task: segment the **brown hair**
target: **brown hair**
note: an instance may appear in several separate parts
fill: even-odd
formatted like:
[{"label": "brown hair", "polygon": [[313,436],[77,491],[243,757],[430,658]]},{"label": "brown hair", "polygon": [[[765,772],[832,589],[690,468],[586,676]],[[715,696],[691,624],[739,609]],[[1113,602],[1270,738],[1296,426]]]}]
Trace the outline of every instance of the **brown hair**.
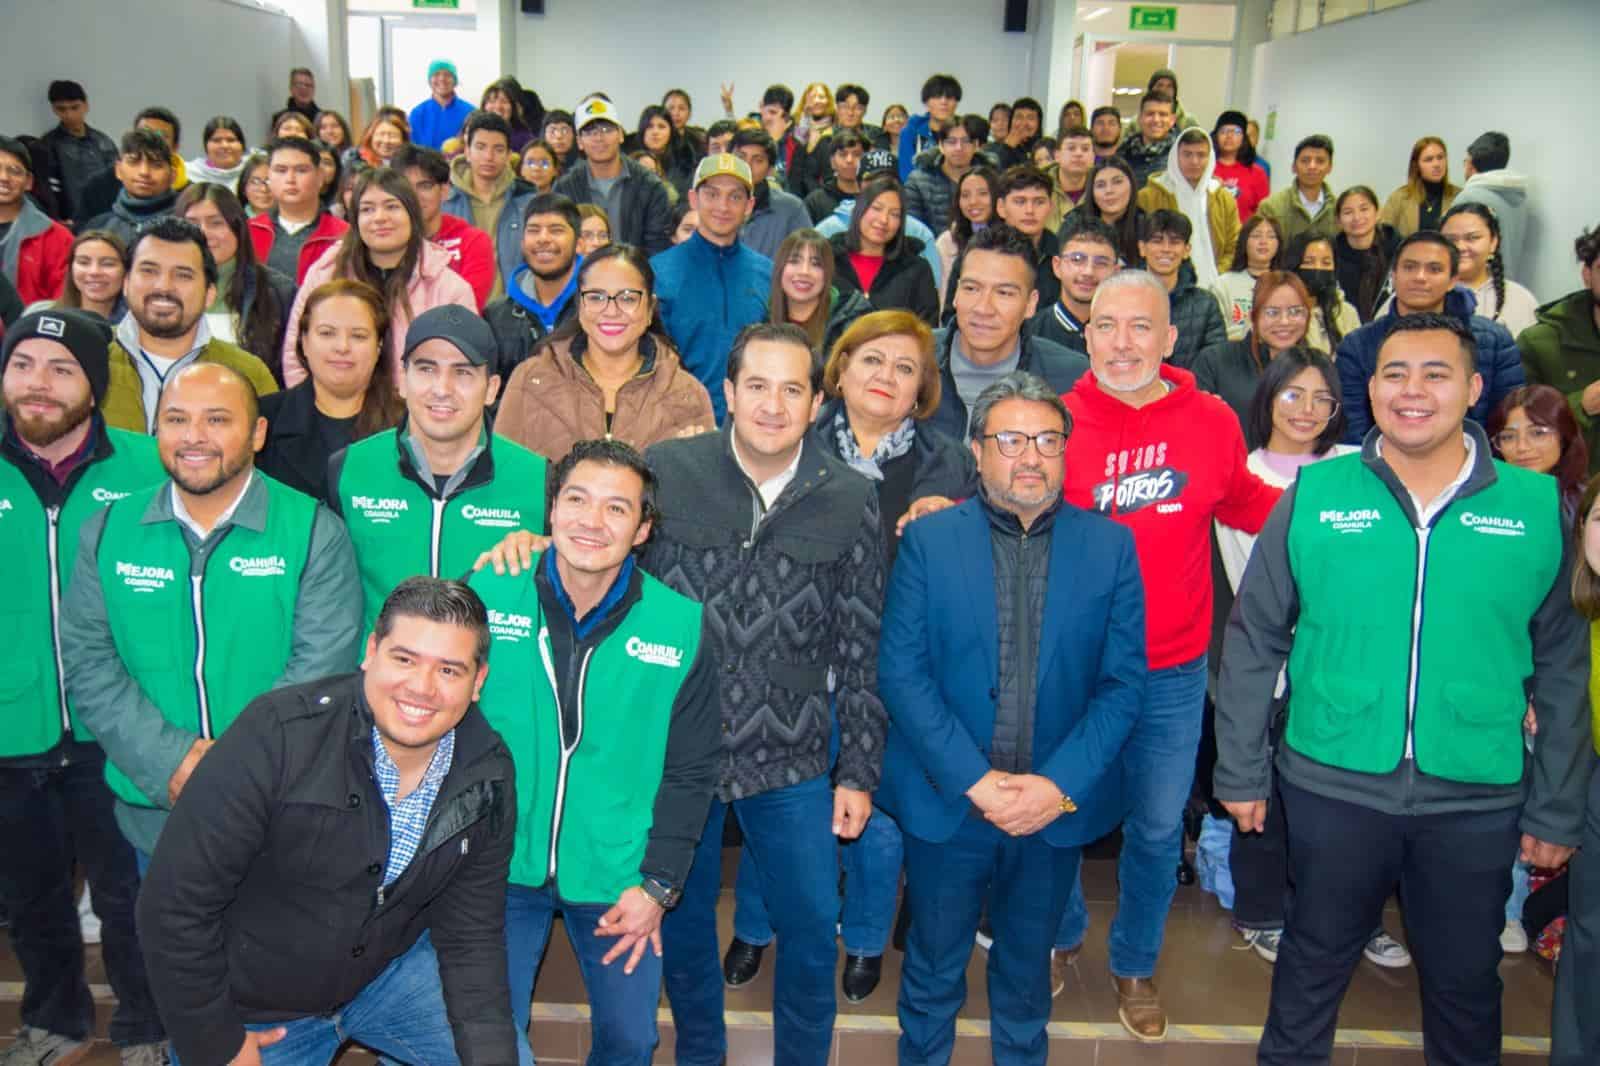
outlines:
[{"label": "brown hair", "polygon": [[1307,310],[1307,331],[1310,326],[1310,316],[1316,304],[1303,280],[1297,275],[1286,270],[1267,270],[1257,279],[1252,298],[1250,350],[1258,370],[1264,367],[1259,336],[1260,332],[1258,319],[1266,302],[1280,287],[1290,287],[1296,292]]},{"label": "brown hair", "polygon": [[1574,555],[1571,591],[1573,605],[1580,614],[1592,621],[1600,620],[1600,577],[1588,562],[1584,549],[1585,528],[1600,492],[1600,474],[1590,480],[1580,500],[1573,523]]},{"label": "brown hair", "polygon": [[[361,171],[356,178],[351,198],[349,224],[336,247],[334,275],[367,283],[382,293],[385,305],[392,311],[399,307],[408,322],[416,315],[410,303],[408,288],[413,276],[420,268],[426,241],[420,206],[411,183],[398,172],[386,167]],[[406,249],[400,261],[384,281],[377,267],[373,264],[360,232],[360,204],[366,193],[375,188],[400,200],[408,217],[410,232]]]},{"label": "brown hair", "polygon": [[354,429],[354,439],[359,440],[399,424],[405,408],[394,384],[393,375],[385,369],[385,355],[390,343],[389,319],[382,295],[376,288],[362,281],[340,278],[321,284],[309,294],[301,314],[296,342],[296,356],[310,377],[310,365],[304,353],[304,342],[310,330],[316,309],[324,302],[341,297],[351,297],[363,304],[370,313],[379,348],[377,361],[371,373]]},{"label": "brown hair", "polygon": [[82,309],[83,305],[83,297],[74,280],[71,265],[76,253],[81,246],[92,241],[108,244],[115,252],[118,260],[126,276],[126,247],[120,237],[110,231],[101,229],[91,229],[78,234],[72,243],[69,253],[67,270],[60,302],[66,307]]},{"label": "brown hair", "polygon": [[806,333],[813,348],[820,350],[824,342],[831,310],[831,293],[835,272],[834,256],[828,239],[812,228],[802,228],[791,233],[782,241],[774,257],[769,294],[769,321],[775,323],[790,322],[788,300],[782,286],[783,267],[792,259],[809,250],[816,250],[824,270],[819,302],[806,321],[797,323]]},{"label": "brown hair", "polygon": [[919,420],[927,418],[938,409],[941,397],[940,373],[934,355],[934,341],[931,329],[916,315],[906,310],[883,310],[868,313],[855,320],[835,342],[823,371],[823,389],[831,397],[840,397],[839,380],[853,353],[863,345],[887,336],[903,335],[913,338],[917,343],[921,359],[921,376],[912,416]]},{"label": "brown hair", "polygon": [[1521,408],[1529,422],[1555,430],[1560,440],[1560,452],[1554,468],[1549,472],[1557,481],[1563,507],[1575,504],[1583,492],[1589,464],[1589,454],[1586,441],[1563,394],[1551,386],[1537,384],[1520,386],[1508,392],[1488,417],[1484,428],[1491,442],[1504,428],[1512,413]]},{"label": "brown hair", "polygon": [[[1448,161],[1448,149],[1443,140],[1436,136],[1428,135],[1420,138],[1414,143],[1409,160],[1408,169],[1407,186],[1420,203],[1426,197],[1420,173],[1420,155],[1430,146],[1438,146],[1445,154]],[[1448,163],[1442,181],[1446,197],[1460,190],[1449,182]]]},{"label": "brown hair", "polygon": [[390,106],[380,107],[366,128],[358,145],[358,153],[361,159],[370,166],[380,166],[381,162],[372,146],[373,134],[379,125],[387,123],[395,127],[401,134],[403,143],[411,143],[409,120],[404,110]]}]

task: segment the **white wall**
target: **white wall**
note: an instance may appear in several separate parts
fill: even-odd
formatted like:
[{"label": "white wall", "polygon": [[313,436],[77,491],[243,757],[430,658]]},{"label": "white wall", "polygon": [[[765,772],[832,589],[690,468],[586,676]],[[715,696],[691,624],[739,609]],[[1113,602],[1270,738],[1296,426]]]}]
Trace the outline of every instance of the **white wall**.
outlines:
[{"label": "white wall", "polygon": [[292,25],[289,17],[227,0],[19,0],[5,5],[5,92],[0,94],[0,131],[39,134],[57,124],[45,96],[49,82],[62,77],[83,83],[89,98],[89,123],[116,139],[131,126],[133,115],[144,106],[159,105],[172,109],[184,124],[180,153],[189,159],[202,154],[201,131],[206,120],[221,113],[238,118],[252,145],[264,136],[269,115],[288,98],[288,70],[295,65],[291,40]]},{"label": "white wall", "polygon": [[1264,120],[1269,110],[1277,109],[1276,140],[1264,143],[1276,186],[1289,179],[1292,147],[1302,135],[1328,133],[1336,145],[1332,185],[1370,184],[1382,198],[1404,181],[1411,143],[1424,133],[1441,136],[1449,147],[1451,178],[1460,185],[1466,145],[1484,130],[1499,129],[1512,139],[1511,169],[1532,176],[1528,246],[1520,278],[1544,302],[1579,287],[1571,243],[1579,231],[1600,221],[1600,201],[1593,178],[1598,155],[1589,117],[1596,41],[1600,41],[1600,5],[1591,0],[1423,0],[1417,3],[1257,46],[1251,114]]},{"label": "white wall", "polygon": [[992,102],[1024,96],[1032,83],[1032,36],[1003,33],[1003,0],[972,0],[966,4],[925,3],[912,12],[901,4],[854,0],[749,0],[736,4],[720,0],[550,0],[545,16],[514,15],[511,30],[515,36],[516,75],[523,84],[536,89],[547,107],[571,109],[585,93],[602,88],[615,100],[631,131],[640,110],[672,86],[685,88],[694,100],[696,124],[704,125],[720,117],[719,85],[728,80],[736,85],[735,110],[741,114],[756,109],[766,85],[782,82],[798,95],[806,83],[821,80],[832,86],[848,80],[864,85],[871,97],[868,120],[876,124],[888,103],[898,102],[919,114],[921,85],[935,71],[955,73],[964,88],[963,109],[985,114]]}]

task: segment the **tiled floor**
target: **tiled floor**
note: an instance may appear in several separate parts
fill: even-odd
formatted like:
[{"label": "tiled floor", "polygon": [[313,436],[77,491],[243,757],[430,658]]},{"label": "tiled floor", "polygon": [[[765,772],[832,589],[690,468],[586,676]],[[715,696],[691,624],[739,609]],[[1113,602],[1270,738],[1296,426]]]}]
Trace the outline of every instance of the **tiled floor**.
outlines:
[{"label": "tiled floor", "polygon": [[[1100,858],[1085,863],[1085,887],[1093,925],[1075,971],[1053,1010],[1052,1060],[1090,1066],[1242,1066],[1255,1060],[1251,1032],[1264,1018],[1272,967],[1242,946],[1214,899],[1195,888],[1179,888],[1157,977],[1175,1032],[1165,1045],[1141,1046],[1123,1036],[1116,1022],[1116,1002],[1107,971],[1106,928],[1115,906],[1115,865]],[[1332,1060],[1335,1066],[1411,1066],[1422,1062],[1420,1049],[1380,1045],[1414,1039],[1420,1023],[1415,970],[1389,971],[1361,963],[1340,1016],[1342,1043]],[[588,1027],[577,1007],[585,1001],[576,966],[563,932],[558,926],[535,988],[534,1049],[542,1066],[580,1064],[589,1047]],[[1502,966],[1507,1066],[1530,1066],[1545,1059],[1542,1042],[1547,1037],[1552,981],[1548,965],[1530,954],[1508,958]],[[900,958],[892,949],[885,958],[883,983],[862,1005],[840,1004],[841,1017],[834,1045],[833,1066],[876,1066],[894,1063],[895,1005]],[[772,961],[770,951],[760,974],[748,987],[727,993],[731,1066],[765,1066],[772,1057],[770,1022]],[[17,965],[6,941],[0,944],[0,1021],[0,1032],[10,1033],[17,1025]],[[987,1019],[983,953],[976,950],[968,972],[969,995],[963,1018]],[[991,1062],[986,1036],[960,1036],[953,1066]],[[664,1011],[658,1063],[672,1063],[672,1029]],[[727,892],[720,910],[724,945],[731,935],[732,894]],[[104,1045],[88,1062],[100,1066],[117,1062],[114,1049]],[[96,949],[91,949],[90,981],[106,982]],[[370,1063],[366,1054],[352,1050],[340,1059],[341,1066]],[[1397,935],[1403,929],[1398,913],[1391,909],[1385,923]],[[102,1035],[111,1008],[105,1003],[100,1009]],[[731,884],[733,851],[729,851],[725,884]]]}]

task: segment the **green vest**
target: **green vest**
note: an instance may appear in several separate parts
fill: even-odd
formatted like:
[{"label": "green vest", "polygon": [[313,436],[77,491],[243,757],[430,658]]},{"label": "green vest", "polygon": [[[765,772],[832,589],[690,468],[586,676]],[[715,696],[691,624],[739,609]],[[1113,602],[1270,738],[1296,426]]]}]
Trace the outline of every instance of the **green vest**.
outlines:
[{"label": "green vest", "polygon": [[562,898],[575,903],[613,903],[624,889],[638,884],[664,764],[672,708],[698,651],[702,607],[643,574],[641,595],[620,624],[581,660],[576,736],[564,739],[548,636],[532,570],[514,577],[483,569],[470,582],[489,608],[491,636],[490,669],[479,706],[510,749],[517,772],[518,821],[509,881],[538,887],[553,879]]},{"label": "green vest", "polygon": [[333,492],[355,548],[364,596],[364,633],[369,633],[388,594],[405,578],[418,575],[453,578],[466,576],[481,553],[493,547],[511,531],[518,529],[544,533],[546,459],[502,437],[490,437],[494,476],[489,482],[459,491],[447,499],[437,499],[400,469],[398,430],[388,430],[350,445]]},{"label": "green vest", "polygon": [[1306,466],[1299,473],[1287,546],[1301,606],[1289,666],[1290,690],[1287,741],[1295,750],[1326,765],[1371,774],[1391,773],[1409,753],[1422,773],[1464,783],[1511,785],[1522,779],[1524,750],[1521,726],[1527,703],[1525,684],[1534,671],[1529,623],[1552,585],[1563,553],[1556,480],[1496,462],[1496,481],[1476,493],[1453,499],[1426,530],[1416,530],[1388,486],[1356,454]]},{"label": "green vest", "polygon": [[[255,472],[268,489],[266,523],[262,532],[231,525],[202,562],[194,558],[177,519],[147,522],[143,519],[157,493],[170,491],[166,481],[111,505],[96,556],[109,625],[120,659],[143,692],[169,722],[209,739],[221,735],[250,701],[271,689],[284,674],[292,653],[295,609],[316,515],[316,501]],[[106,777],[116,795],[133,806],[156,807],[109,761]]]},{"label": "green vest", "polygon": [[77,552],[79,530],[86,519],[108,503],[165,478],[153,437],[107,429],[112,451],[105,459],[91,459],[80,469],[61,508],[46,508],[21,470],[5,459],[0,459],[0,555],[17,585],[0,602],[0,758],[41,754],[53,748],[69,732],[80,742],[94,739],[70,710],[60,670],[59,609],[68,587]]}]

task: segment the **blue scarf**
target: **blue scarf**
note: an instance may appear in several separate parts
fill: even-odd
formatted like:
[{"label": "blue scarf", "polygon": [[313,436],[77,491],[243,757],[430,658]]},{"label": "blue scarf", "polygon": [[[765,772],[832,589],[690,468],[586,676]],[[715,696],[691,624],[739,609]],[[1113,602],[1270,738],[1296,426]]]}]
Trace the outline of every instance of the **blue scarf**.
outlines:
[{"label": "blue scarf", "polygon": [[567,284],[550,305],[541,304],[525,290],[523,283],[526,275],[532,272],[525,262],[514,270],[506,295],[540,320],[547,332],[553,330],[559,317],[576,292],[578,275],[583,261],[582,255],[574,258],[572,273]]}]

